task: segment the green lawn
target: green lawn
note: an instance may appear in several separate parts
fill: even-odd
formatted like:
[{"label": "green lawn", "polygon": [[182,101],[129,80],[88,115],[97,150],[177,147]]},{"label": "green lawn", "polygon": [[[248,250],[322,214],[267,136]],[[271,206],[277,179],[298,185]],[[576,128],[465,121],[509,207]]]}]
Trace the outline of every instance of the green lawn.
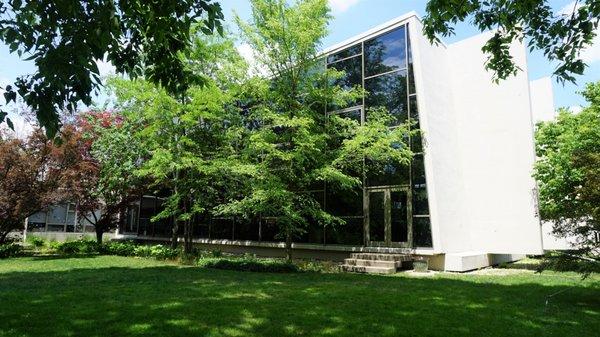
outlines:
[{"label": "green lawn", "polygon": [[[203,269],[195,267],[183,267],[146,259],[104,256],[84,258],[49,258],[37,257],[0,260],[0,336],[287,336],[561,336],[598,336],[600,329],[600,277],[596,276],[582,282],[576,274],[566,273],[533,274],[519,271],[506,271],[519,274],[510,276],[460,275],[438,274],[432,277],[415,278],[406,275],[380,276],[305,273],[291,274],[266,274]],[[565,289],[569,290],[554,296],[545,307],[546,296]]]}]

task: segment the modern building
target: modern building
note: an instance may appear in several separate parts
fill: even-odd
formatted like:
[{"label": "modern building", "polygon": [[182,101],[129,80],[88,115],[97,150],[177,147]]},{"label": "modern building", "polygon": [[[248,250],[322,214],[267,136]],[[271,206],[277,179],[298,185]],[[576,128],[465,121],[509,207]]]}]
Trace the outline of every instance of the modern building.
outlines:
[{"label": "modern building", "polygon": [[[420,128],[422,136],[410,138],[411,148],[416,154],[410,167],[388,165],[366,176],[362,187],[351,193],[335,193],[324,186],[311,191],[327,211],[346,220],[346,225],[333,228],[312,225],[305,235],[294,242],[296,256],[342,259],[352,253],[366,252],[405,253],[428,257],[432,270],[466,271],[543,252],[541,223],[538,216],[536,184],[531,175],[535,159],[533,130],[536,117],[553,114],[552,89],[548,78],[532,82],[528,79],[526,49],[522,42],[511,45],[512,58],[521,71],[510,78],[496,84],[484,66],[487,56],[480,50],[493,33],[486,33],[449,45],[432,45],[422,33],[422,24],[416,13],[409,13],[325,50],[323,54],[329,67],[346,71],[341,83],[345,86],[360,86],[370,93],[351,106],[337,107],[327,113],[354,119],[362,123],[369,120],[369,107],[384,106],[396,117],[396,125],[410,120],[414,128]],[[274,219],[257,217],[251,221],[232,219],[198,219],[194,230],[197,244],[208,248],[234,252],[252,252],[263,255],[282,255],[284,245],[276,235]],[[170,223],[152,223],[149,219],[161,209],[161,199],[145,197],[131,208],[124,228],[119,228],[118,237],[151,240],[169,239]]]}]

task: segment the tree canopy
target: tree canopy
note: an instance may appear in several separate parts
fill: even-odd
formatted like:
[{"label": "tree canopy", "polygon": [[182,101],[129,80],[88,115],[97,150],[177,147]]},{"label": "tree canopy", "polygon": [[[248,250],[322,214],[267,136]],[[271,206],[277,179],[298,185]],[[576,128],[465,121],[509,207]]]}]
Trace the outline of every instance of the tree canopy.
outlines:
[{"label": "tree canopy", "polygon": [[588,84],[582,94],[590,104],[579,113],[575,114],[566,109],[561,109],[556,121],[539,123],[536,135],[536,152],[539,158],[535,165],[534,175],[539,184],[540,215],[543,220],[553,222],[553,232],[558,236],[576,240],[577,250],[575,254],[585,259],[600,261],[600,242],[597,237],[600,233],[600,82]]},{"label": "tree canopy", "polygon": [[[18,95],[35,113],[39,123],[51,137],[60,129],[59,113],[64,110],[75,112],[78,103],[91,104],[93,95],[102,86],[97,61],[106,60],[115,66],[117,72],[133,77],[142,75],[147,79],[164,87],[168,92],[177,94],[185,91],[196,80],[180,55],[190,44],[191,27],[196,24],[201,32],[209,35],[215,30],[222,32],[221,22],[223,17],[220,5],[212,0],[150,1],[136,0],[105,1],[53,0],[29,1],[0,1],[0,40],[8,46],[11,52],[35,63],[36,73],[18,77],[14,84],[6,86],[4,95],[7,102],[16,101]],[[13,123],[7,119],[7,112],[0,108],[0,123],[6,121],[10,127]]]},{"label": "tree canopy", "polygon": [[555,61],[559,64],[553,73],[559,81],[575,82],[575,75],[582,74],[586,66],[580,56],[581,51],[593,42],[600,20],[600,2],[596,0],[579,0],[573,2],[573,8],[566,13],[561,13],[552,9],[547,0],[534,1],[506,0],[429,0],[426,9],[427,13],[423,21],[425,33],[431,41],[439,41],[437,35],[446,36],[454,34],[454,24],[468,20],[481,31],[495,30],[494,36],[488,41],[482,49],[489,56],[485,67],[494,72],[496,80],[505,79],[520,70],[514,63],[508,49],[512,42],[525,40],[530,50],[540,50],[551,61]]}]

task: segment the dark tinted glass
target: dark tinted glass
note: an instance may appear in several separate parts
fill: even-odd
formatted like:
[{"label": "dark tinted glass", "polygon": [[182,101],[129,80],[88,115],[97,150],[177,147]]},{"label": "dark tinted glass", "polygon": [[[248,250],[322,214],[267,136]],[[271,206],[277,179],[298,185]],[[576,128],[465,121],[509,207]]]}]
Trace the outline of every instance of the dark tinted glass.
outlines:
[{"label": "dark tinted glass", "polygon": [[384,235],[385,229],[384,195],[384,192],[370,192],[369,203],[369,232],[371,241],[384,241],[385,237]]},{"label": "dark tinted glass", "polygon": [[353,110],[347,111],[341,113],[337,113],[336,115],[342,118],[347,118],[359,122],[357,123],[361,123],[361,113],[362,109],[357,109]]},{"label": "dark tinted glass", "polygon": [[420,247],[432,247],[431,225],[429,217],[414,217],[413,220],[413,246]]},{"label": "dark tinted glass", "polygon": [[324,227],[321,225],[311,220],[306,228],[305,227],[306,232],[295,238],[293,241],[299,243],[322,244],[324,244]]},{"label": "dark tinted glass", "polygon": [[357,44],[334,54],[328,56],[327,58],[327,62],[330,63],[352,56],[357,55],[361,53],[361,44]]},{"label": "dark tinted glass", "polygon": [[392,163],[382,164],[366,163],[367,171],[367,186],[381,186],[404,185],[409,185],[409,168],[410,167]]},{"label": "dark tinted glass", "polygon": [[[411,129],[420,129],[419,115],[417,101],[417,96],[410,96],[409,101],[410,116],[411,122]],[[420,133],[412,136],[411,139],[411,150],[416,153],[423,152],[422,145],[422,137]]]},{"label": "dark tinted glass", "polygon": [[423,154],[418,154],[413,157],[412,164],[412,182],[414,187],[417,188],[424,187],[426,183],[426,179],[425,172]]},{"label": "dark tinted glass", "polygon": [[363,200],[362,187],[360,186],[352,190],[340,190],[330,186],[327,188],[326,199],[326,210],[331,214],[338,216],[363,216]]},{"label": "dark tinted glass", "polygon": [[428,195],[426,188],[414,188],[413,191],[413,200],[412,205],[413,211],[413,215],[429,215]]},{"label": "dark tinted glass", "polygon": [[260,225],[261,231],[260,240],[269,242],[276,241],[282,241],[280,240],[276,240],[277,228],[276,218],[263,218]]},{"label": "dark tinted glass", "polygon": [[363,217],[360,218],[342,218],[346,222],[344,225],[340,225],[333,227],[329,225],[326,229],[326,233],[325,240],[326,244],[353,245],[363,245]]},{"label": "dark tinted glass", "polygon": [[407,204],[407,196],[406,192],[402,191],[393,191],[390,193],[391,203],[391,228],[392,242],[407,242],[408,234]]},{"label": "dark tinted glass", "polygon": [[258,241],[259,228],[258,219],[253,220],[239,220],[234,223],[234,231],[233,240],[245,240]]},{"label": "dark tinted glass", "polygon": [[231,240],[233,237],[233,219],[229,218],[213,218],[211,222],[210,235],[210,239],[216,239]]},{"label": "dark tinted glass", "polygon": [[391,114],[395,116],[395,120],[392,125],[398,125],[405,122],[408,117],[408,110],[406,86],[406,70],[401,71],[372,78],[365,80],[365,89],[367,92],[365,99],[366,108],[381,107],[385,107]]},{"label": "dark tinted glass", "polygon": [[365,76],[371,76],[391,71],[393,70],[406,68],[406,51],[405,28],[403,26],[399,28],[364,43],[365,53]]},{"label": "dark tinted glass", "polygon": [[409,93],[412,94],[416,92],[415,88],[414,77],[414,73],[412,56],[411,39],[410,41],[409,28],[407,24],[407,50],[408,66],[408,70],[409,78],[408,76],[409,89]]},{"label": "dark tinted glass", "polygon": [[[361,57],[356,57],[329,65],[329,67],[345,73],[343,77],[335,81],[334,85],[339,85],[342,89],[348,90],[357,86],[362,87],[362,72]],[[350,106],[362,105],[362,99],[358,99],[354,102],[352,102],[345,106],[335,106],[329,107],[329,111],[341,109]]]}]

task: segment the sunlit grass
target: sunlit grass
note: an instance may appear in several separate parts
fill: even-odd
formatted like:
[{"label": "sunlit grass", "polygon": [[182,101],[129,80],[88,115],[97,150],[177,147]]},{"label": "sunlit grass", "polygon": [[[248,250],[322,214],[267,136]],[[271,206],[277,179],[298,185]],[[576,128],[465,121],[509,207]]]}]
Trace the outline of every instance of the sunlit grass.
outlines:
[{"label": "sunlit grass", "polygon": [[[279,274],[240,272],[187,267],[146,259],[103,256],[84,258],[27,258],[0,260],[0,336],[326,336],[595,336],[600,329],[600,280],[596,275],[584,281],[575,273],[535,273],[524,271],[502,276],[488,275],[437,274],[432,277],[416,278],[401,274],[390,276],[303,273]],[[557,293],[549,301],[546,306],[547,296]]]}]

